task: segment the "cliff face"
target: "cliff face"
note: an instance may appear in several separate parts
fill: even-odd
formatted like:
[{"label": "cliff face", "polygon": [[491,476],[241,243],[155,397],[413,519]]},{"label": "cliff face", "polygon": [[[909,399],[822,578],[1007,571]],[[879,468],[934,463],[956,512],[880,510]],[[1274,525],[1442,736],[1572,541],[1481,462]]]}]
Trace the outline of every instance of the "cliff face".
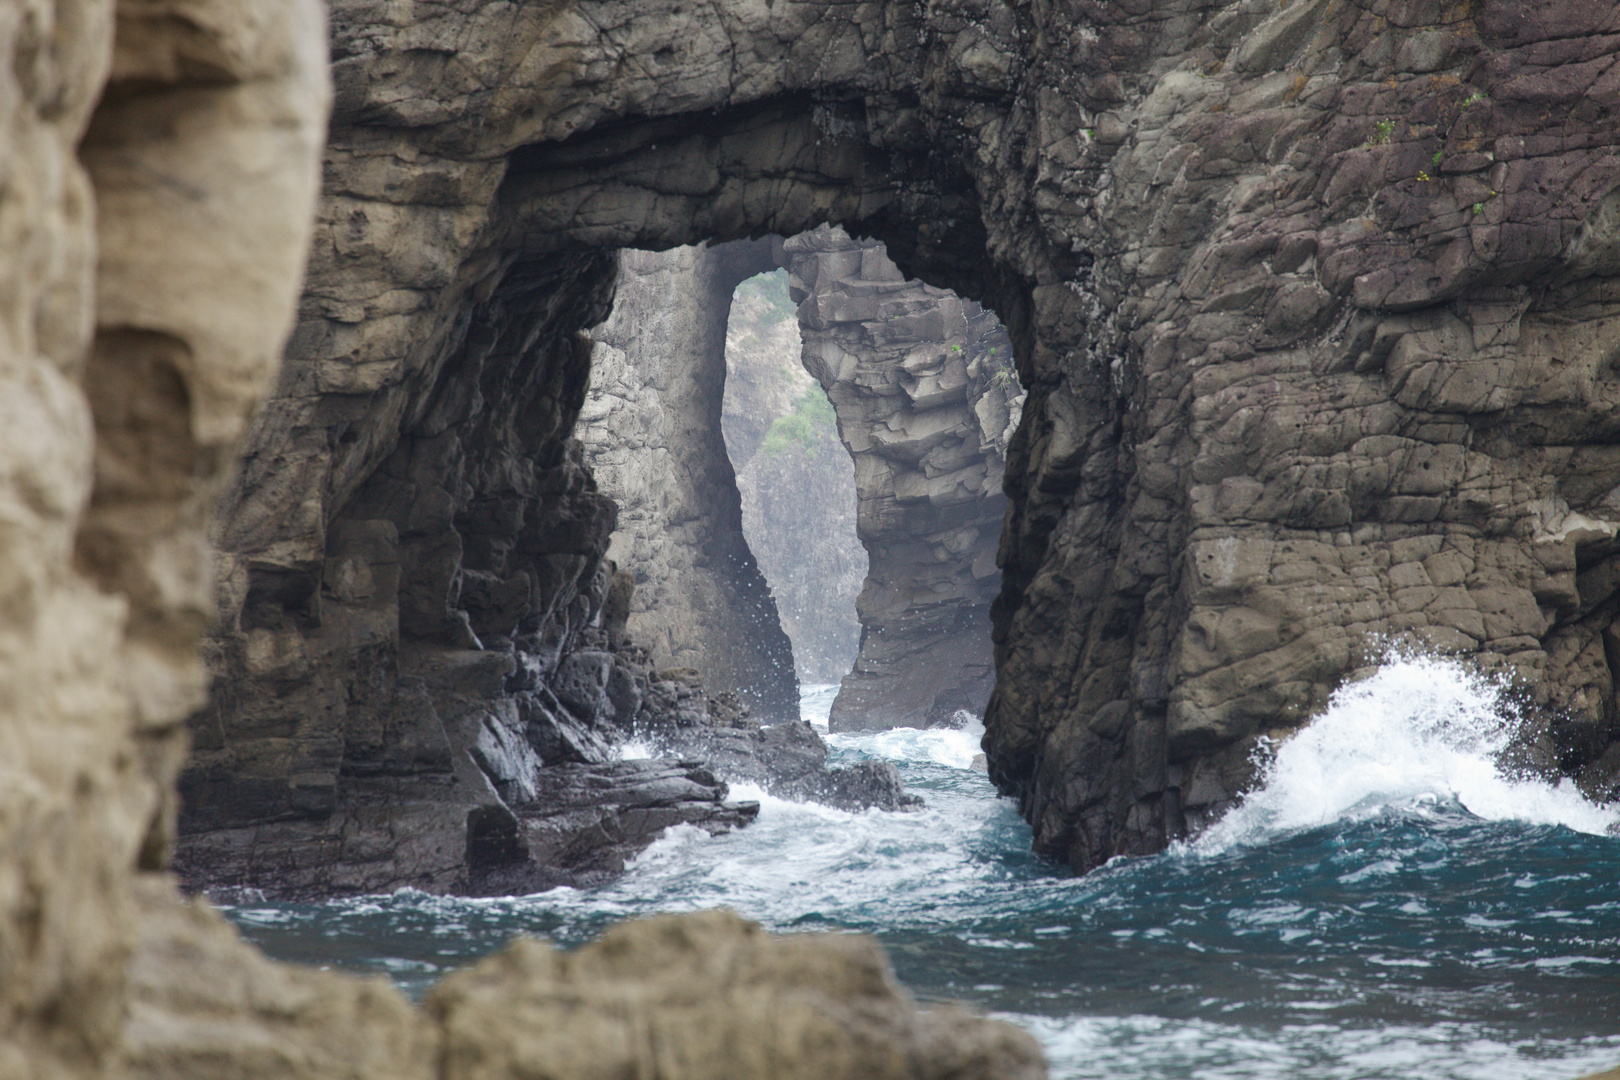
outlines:
[{"label": "cliff face", "polygon": [[[226,516],[223,656],[242,655],[255,630],[306,619],[313,585],[336,573],[329,526],[414,430],[429,438],[442,422],[501,427],[500,402],[459,375],[508,309],[532,312],[524,356],[561,356],[576,329],[599,321],[611,266],[593,251],[801,233],[829,220],[882,241],[901,270],[989,304],[1007,325],[1029,397],[1008,453],[1002,591],[993,611],[998,685],[987,714],[990,774],[1034,822],[1038,849],[1086,868],[1117,852],[1149,850],[1224,807],[1247,780],[1254,739],[1303,720],[1335,683],[1372,660],[1381,635],[1449,649],[1520,672],[1546,709],[1534,753],[1602,790],[1614,776],[1610,561],[1616,518],[1610,367],[1616,163],[1608,75],[1617,15],[1589,2],[1229,3],[860,5],[698,8],[640,0],[596,1],[542,8],[477,5],[455,15],[341,3],[333,9],[337,100],[311,275],[280,391],[261,415]],[[343,759],[331,744],[228,719],[198,722],[198,736],[237,743],[250,764],[294,745],[315,790]],[[522,513],[585,523],[594,497],[546,450],[548,479]],[[512,505],[500,467],[461,469],[453,456],[423,469],[466,482],[454,507]],[[272,806],[307,786],[278,764],[263,780]],[[465,606],[433,585],[434,620],[453,631]],[[590,557],[559,588],[590,596]],[[481,549],[514,543],[515,518],[504,518]],[[330,669],[362,671],[351,642]],[[541,437],[553,414],[543,409],[525,429]]]},{"label": "cliff face", "polygon": [[982,714],[993,684],[989,608],[1001,584],[994,560],[1006,503],[1000,492],[1007,441],[1016,426],[1023,396],[1014,374],[1011,342],[991,312],[949,293],[905,278],[877,242],[853,242],[839,229],[822,229],[786,241],[787,263],[801,314],[804,365],[822,385],[837,412],[840,435],[855,463],[859,534],[870,564],[857,606],[862,629],[858,658],[842,682],[829,717],[833,731],[951,724],[959,711]]},{"label": "cliff face", "polygon": [[[1036,157],[1029,205],[1091,262],[1066,282],[1033,289],[1025,424],[1010,453],[1004,590],[996,611],[999,677],[986,740],[993,775],[1035,823],[1037,847],[1087,868],[1117,852],[1149,849],[1222,809],[1245,779],[1254,738],[1304,720],[1336,682],[1377,659],[1384,638],[1443,649],[1516,672],[1545,706],[1531,753],[1601,792],[1613,792],[1614,695],[1608,633],[1614,511],[1612,210],[1620,174],[1608,81],[1620,16],[1601,4],[1336,4],[1227,4],[1148,34],[1132,14],[1077,4],[1070,29],[1040,28],[1053,54],[1078,57],[1035,115],[1073,117]],[[1556,138],[1546,130],[1549,115],[1568,116]]]},{"label": "cliff face", "polygon": [[737,481],[722,432],[728,314],[733,290],[741,281],[776,265],[769,240],[677,249],[664,253],[624,252],[612,317],[594,332],[591,390],[576,428],[594,475],[621,512],[607,555],[635,581],[627,627],[631,636],[650,651],[655,666],[696,668],[712,692],[735,691],[761,719],[798,719],[798,691],[790,642],[780,627],[776,606],[744,535]]}]

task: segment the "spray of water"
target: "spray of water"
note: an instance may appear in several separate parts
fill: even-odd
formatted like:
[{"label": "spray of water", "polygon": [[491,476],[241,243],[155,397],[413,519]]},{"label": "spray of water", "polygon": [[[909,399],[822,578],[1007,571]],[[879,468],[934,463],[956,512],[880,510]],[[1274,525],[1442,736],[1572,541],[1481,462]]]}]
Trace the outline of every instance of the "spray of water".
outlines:
[{"label": "spray of water", "polygon": [[1515,776],[1500,760],[1518,724],[1500,683],[1470,671],[1458,662],[1428,656],[1389,659],[1371,678],[1339,689],[1322,715],[1280,745],[1263,768],[1258,789],[1193,844],[1194,851],[1211,852],[1262,842],[1274,835],[1367,817],[1391,808],[1410,809],[1439,802],[1454,803],[1481,820],[1564,826],[1584,833],[1603,834],[1620,826],[1620,809],[1592,804],[1567,780],[1555,785],[1538,778]]}]

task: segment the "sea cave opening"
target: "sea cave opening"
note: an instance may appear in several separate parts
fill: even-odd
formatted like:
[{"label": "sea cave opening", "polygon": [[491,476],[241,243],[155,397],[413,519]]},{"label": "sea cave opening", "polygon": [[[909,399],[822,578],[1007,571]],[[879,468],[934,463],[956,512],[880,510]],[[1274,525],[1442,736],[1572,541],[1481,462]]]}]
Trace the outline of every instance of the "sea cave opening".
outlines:
[{"label": "sea cave opening", "polygon": [[622,508],[608,554],[635,580],[629,630],[652,649],[655,664],[692,666],[713,690],[737,692],[764,719],[782,719],[786,654],[803,686],[838,684],[837,696],[815,709],[834,731],[978,725],[993,683],[988,609],[1000,584],[995,558],[1005,504],[1000,481],[1023,401],[1006,331],[988,308],[902,274],[878,241],[853,239],[840,228],[823,227],[800,236],[623,255],[615,314],[597,330],[592,387],[578,432],[600,483]]}]

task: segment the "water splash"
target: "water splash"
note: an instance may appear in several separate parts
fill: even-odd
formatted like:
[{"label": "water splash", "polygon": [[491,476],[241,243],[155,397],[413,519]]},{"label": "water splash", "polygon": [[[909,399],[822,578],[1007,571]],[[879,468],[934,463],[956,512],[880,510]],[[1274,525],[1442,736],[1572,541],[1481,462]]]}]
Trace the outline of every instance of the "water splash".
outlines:
[{"label": "water splash", "polygon": [[1372,677],[1336,691],[1322,715],[1280,745],[1263,768],[1259,788],[1191,845],[1206,854],[1263,842],[1277,835],[1347,821],[1362,820],[1390,809],[1420,811],[1437,803],[1455,803],[1479,820],[1561,826],[1599,836],[1620,826],[1620,809],[1594,805],[1568,779],[1555,785],[1538,778],[1515,776],[1501,763],[1518,723],[1500,682],[1481,676],[1455,661],[1429,657],[1404,657],[1386,662]]}]

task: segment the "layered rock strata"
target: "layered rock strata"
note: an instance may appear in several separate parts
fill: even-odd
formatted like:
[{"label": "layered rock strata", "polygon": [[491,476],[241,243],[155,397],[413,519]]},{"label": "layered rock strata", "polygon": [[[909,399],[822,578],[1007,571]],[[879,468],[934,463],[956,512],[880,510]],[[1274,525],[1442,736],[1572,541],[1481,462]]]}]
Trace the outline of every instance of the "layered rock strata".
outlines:
[{"label": "layered rock strata", "polygon": [[621,508],[607,555],[635,581],[627,631],[649,649],[657,667],[694,667],[712,692],[736,692],[759,718],[798,720],[798,689],[790,642],[781,628],[774,599],[743,534],[740,495],[722,431],[728,313],[735,286],[776,263],[770,240],[680,248],[662,253],[625,251],[612,316],[593,332],[591,389],[576,429],[599,485]]},{"label": "layered rock strata", "polygon": [[995,560],[1006,503],[1001,490],[1007,444],[1018,422],[1024,395],[1015,375],[1012,342],[991,311],[904,275],[886,256],[881,242],[854,242],[840,229],[823,229],[792,238],[784,245],[793,298],[799,302],[804,367],[820,382],[837,412],[839,433],[854,462],[858,501],[857,532],[868,554],[868,572],[856,607],[862,627],[858,655],[831,708],[833,731],[956,723],[960,712],[982,715],[993,685],[989,608],[1001,585]]},{"label": "layered rock strata", "polygon": [[[545,9],[481,5],[438,19],[343,2],[333,8],[337,96],[312,272],[281,392],[261,416],[229,527],[252,541],[226,554],[298,583],[289,594],[258,590],[296,622],[300,591],[326,576],[326,526],[396,447],[395,433],[507,303],[536,313],[524,351],[541,356],[596,320],[612,267],[590,252],[801,233],[829,220],[881,241],[902,271],[988,304],[1007,324],[1029,399],[1008,452],[1002,591],[993,611],[998,686],[986,714],[990,775],[1034,823],[1038,850],[1087,868],[1118,852],[1151,850],[1221,810],[1251,778],[1254,741],[1300,723],[1390,635],[1512,669],[1546,707],[1536,740],[1542,761],[1606,792],[1614,775],[1614,680],[1604,636],[1612,622],[1609,398],[1616,136],[1606,117],[1616,15],[1593,3],[1293,2],[1095,4],[693,8],[644,0],[594,0]],[[246,591],[237,568],[223,603],[232,636]],[[313,770],[269,778],[270,789],[331,775],[330,751]]]}]

